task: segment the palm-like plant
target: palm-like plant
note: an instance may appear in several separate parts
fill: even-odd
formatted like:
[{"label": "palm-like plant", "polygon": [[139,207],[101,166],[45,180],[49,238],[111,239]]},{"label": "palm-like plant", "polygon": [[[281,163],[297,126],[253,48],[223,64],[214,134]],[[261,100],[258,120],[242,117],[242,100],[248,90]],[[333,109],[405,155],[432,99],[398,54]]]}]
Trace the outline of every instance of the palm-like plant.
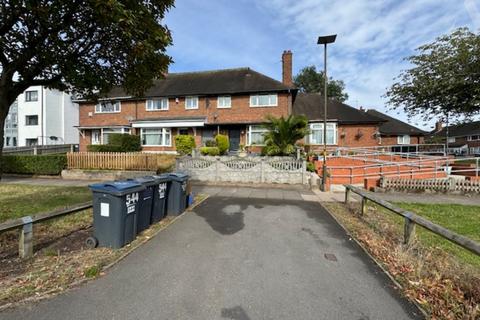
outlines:
[{"label": "palm-like plant", "polygon": [[264,149],[264,153],[271,156],[276,155],[292,155],[295,151],[295,143],[309,134],[308,119],[302,115],[291,115],[286,118],[282,117],[278,118],[271,116],[267,116],[268,122],[263,126],[269,131],[264,134],[264,141],[265,145]]}]

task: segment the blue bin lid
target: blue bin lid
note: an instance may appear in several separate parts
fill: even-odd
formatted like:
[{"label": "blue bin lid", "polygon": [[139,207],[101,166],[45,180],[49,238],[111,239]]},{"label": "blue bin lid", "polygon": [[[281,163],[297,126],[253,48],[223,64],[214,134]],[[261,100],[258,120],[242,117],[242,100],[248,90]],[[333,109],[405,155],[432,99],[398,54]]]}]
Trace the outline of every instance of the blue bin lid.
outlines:
[{"label": "blue bin lid", "polygon": [[100,183],[89,185],[90,189],[95,192],[100,192],[118,195],[129,194],[127,193],[143,190],[145,187],[141,184],[137,182],[129,180],[123,180],[121,181],[112,181]]},{"label": "blue bin lid", "polygon": [[148,176],[154,179],[157,183],[166,182],[172,181],[171,180],[171,176],[170,178],[169,174],[162,174],[160,175],[156,175]]},{"label": "blue bin lid", "polygon": [[156,179],[151,176],[143,176],[145,177],[140,177],[132,179],[128,179],[127,181],[133,181],[143,185],[148,186],[154,185],[157,183]]},{"label": "blue bin lid", "polygon": [[181,182],[188,180],[189,176],[188,174],[180,172],[176,172],[174,173],[170,173],[169,176],[172,180],[179,181],[183,181]]}]

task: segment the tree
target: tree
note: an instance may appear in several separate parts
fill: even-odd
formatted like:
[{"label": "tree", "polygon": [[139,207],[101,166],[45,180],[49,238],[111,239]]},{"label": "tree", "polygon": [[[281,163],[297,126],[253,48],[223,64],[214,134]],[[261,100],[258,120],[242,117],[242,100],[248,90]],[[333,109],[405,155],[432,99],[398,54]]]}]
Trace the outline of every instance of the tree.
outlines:
[{"label": "tree", "polygon": [[268,122],[263,126],[269,131],[264,134],[264,140],[265,144],[264,151],[266,154],[271,156],[276,155],[292,155],[295,151],[295,144],[297,141],[302,139],[309,134],[308,123],[308,119],[302,115],[291,115],[286,118],[282,117],[278,118],[271,116],[267,117]]},{"label": "tree", "polygon": [[146,0],[142,1],[122,0],[37,0],[2,0],[0,7],[0,157],[3,149],[4,125],[10,106],[20,94],[30,86],[39,85],[75,93],[80,96],[93,99],[107,92],[115,86],[123,86],[127,94],[140,95],[151,85],[154,78],[162,76],[171,60],[165,53],[166,47],[172,43],[170,32],[162,23],[163,16],[173,4],[173,0]]},{"label": "tree", "polygon": [[389,99],[388,103],[394,108],[402,108],[410,116],[421,116],[425,121],[437,117],[457,119],[461,117],[469,118],[480,113],[480,35],[472,32],[467,28],[460,28],[448,35],[441,36],[431,43],[421,46],[417,49],[418,53],[405,59],[413,65],[411,69],[403,71],[397,78],[398,82],[394,83],[385,95]]},{"label": "tree", "polygon": [[[324,94],[324,71],[317,71],[315,66],[309,66],[302,69],[294,78],[294,83],[296,87],[300,89],[301,92],[312,93],[317,93]],[[341,102],[348,100],[348,95],[345,91],[345,83],[341,80],[334,80],[331,78],[328,79],[327,88],[328,96]]]}]

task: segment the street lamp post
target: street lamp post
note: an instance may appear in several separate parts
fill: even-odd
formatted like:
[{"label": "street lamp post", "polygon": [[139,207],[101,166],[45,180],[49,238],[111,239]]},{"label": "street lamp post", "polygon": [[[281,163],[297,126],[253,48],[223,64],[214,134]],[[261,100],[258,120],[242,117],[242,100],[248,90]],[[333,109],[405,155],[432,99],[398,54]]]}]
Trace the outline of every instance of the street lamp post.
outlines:
[{"label": "street lamp post", "polygon": [[336,39],[336,35],[330,35],[326,36],[319,36],[317,44],[324,45],[324,110],[323,133],[323,146],[324,144],[323,153],[322,176],[322,182],[321,187],[322,191],[326,191],[327,168],[326,164],[327,148],[327,104],[328,100],[327,87],[328,82],[327,71],[327,44],[334,43]]}]

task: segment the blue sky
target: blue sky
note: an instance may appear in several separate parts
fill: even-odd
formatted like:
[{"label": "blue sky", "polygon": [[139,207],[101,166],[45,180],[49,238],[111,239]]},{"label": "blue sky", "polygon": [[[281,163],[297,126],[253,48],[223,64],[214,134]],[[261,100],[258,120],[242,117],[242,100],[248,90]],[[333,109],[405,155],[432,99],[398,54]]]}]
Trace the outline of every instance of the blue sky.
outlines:
[{"label": "blue sky", "polygon": [[[196,71],[240,67],[249,67],[277,79],[281,79],[281,53],[286,49],[293,50],[294,75],[304,66],[314,65],[323,70],[323,50],[315,44],[318,35],[338,33],[337,42],[329,47],[329,75],[346,83],[346,89],[350,97],[347,103],[355,107],[374,108],[381,111],[387,111],[383,95],[400,71],[409,67],[403,58],[414,53],[415,48],[461,26],[467,26],[475,30],[480,29],[480,0],[414,0],[409,1],[387,0],[383,1],[369,0],[334,1],[314,0],[177,0],[175,7],[167,14],[166,23],[173,33],[174,45],[167,50],[175,62],[170,68],[170,72]],[[411,123],[427,129],[431,124],[412,118]],[[387,112],[406,121],[406,116],[396,111]]]}]

